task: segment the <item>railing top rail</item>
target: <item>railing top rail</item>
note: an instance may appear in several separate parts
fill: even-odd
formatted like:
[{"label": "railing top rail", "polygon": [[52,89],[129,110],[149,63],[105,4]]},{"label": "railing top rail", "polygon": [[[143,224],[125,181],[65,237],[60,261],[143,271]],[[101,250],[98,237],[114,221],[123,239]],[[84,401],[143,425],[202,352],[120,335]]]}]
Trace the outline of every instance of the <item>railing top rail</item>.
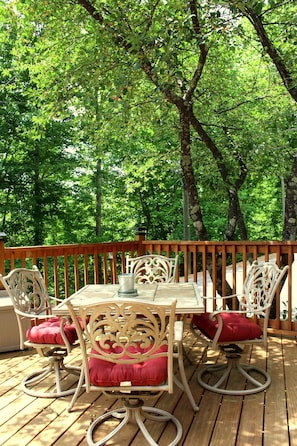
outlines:
[{"label": "railing top rail", "polygon": [[142,245],[154,245],[158,244],[163,245],[177,245],[181,246],[186,245],[202,245],[211,246],[213,245],[218,246],[222,245],[231,246],[268,246],[266,245],[275,246],[297,246],[297,241],[287,241],[271,240],[267,241],[263,240],[236,241],[215,241],[211,240],[207,241],[183,240],[146,240],[142,241]]},{"label": "railing top rail", "polygon": [[140,245],[140,241],[124,241],[122,242],[113,242],[91,243],[72,244],[60,245],[46,245],[32,246],[10,247],[4,247],[5,256],[16,252],[23,255],[28,253],[29,256],[31,252],[38,253],[48,254],[52,252],[78,251],[82,252],[87,251],[93,252],[94,248],[103,252],[111,252],[115,250],[119,250],[135,248],[136,249]]}]

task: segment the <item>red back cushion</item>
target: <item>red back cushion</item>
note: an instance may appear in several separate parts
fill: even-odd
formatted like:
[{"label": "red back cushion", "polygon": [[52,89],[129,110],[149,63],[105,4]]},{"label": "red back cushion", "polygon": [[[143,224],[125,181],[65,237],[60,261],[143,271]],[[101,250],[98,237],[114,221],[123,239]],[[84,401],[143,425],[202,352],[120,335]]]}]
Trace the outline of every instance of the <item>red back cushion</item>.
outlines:
[{"label": "red back cushion", "polygon": [[[53,317],[46,320],[40,324],[32,327],[28,329],[26,335],[28,340],[33,343],[42,344],[50,344],[65,345],[60,331],[60,317]],[[64,330],[68,340],[72,345],[77,339],[77,335],[76,330],[74,324],[69,325],[65,323]]]},{"label": "red back cushion", "polygon": [[[167,377],[167,357],[162,357],[160,358],[154,358],[147,361],[135,364],[118,364],[95,358],[91,358],[89,361],[89,365],[90,381],[92,385],[106,387],[119,386],[121,382],[126,381],[131,382],[131,385],[136,386],[141,386],[146,385],[150,386],[159,385],[166,381]],[[167,351],[167,345],[163,345],[160,349],[156,350],[156,353],[163,351]],[[144,349],[136,345],[135,351],[144,353]],[[109,352],[115,351],[112,347]],[[96,353],[94,349],[92,353]]]},{"label": "red back cushion", "polygon": [[[259,325],[238,313],[230,313],[226,312],[221,314],[223,322],[223,328],[220,336],[218,342],[233,342],[260,338],[263,332]],[[194,315],[192,321],[194,326],[196,327],[205,335],[210,339],[213,339],[216,333],[218,326],[217,319],[211,320],[209,318],[209,313],[204,313],[200,315]]]}]

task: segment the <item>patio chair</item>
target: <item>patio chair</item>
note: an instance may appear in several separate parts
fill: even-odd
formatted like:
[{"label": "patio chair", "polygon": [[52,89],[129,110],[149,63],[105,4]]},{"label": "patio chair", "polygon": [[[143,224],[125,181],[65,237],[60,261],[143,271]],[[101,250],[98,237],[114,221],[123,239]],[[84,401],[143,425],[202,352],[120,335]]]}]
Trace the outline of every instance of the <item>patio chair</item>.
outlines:
[{"label": "patio chair", "polygon": [[[22,390],[27,394],[37,397],[55,398],[73,394],[75,392],[75,388],[62,389],[62,371],[80,376],[80,367],[66,367],[63,360],[77,343],[77,335],[75,326],[63,318],[53,317],[51,313],[52,307],[51,301],[43,277],[35,265],[33,269],[17,268],[11,271],[8,275],[4,276],[0,275],[0,278],[13,304],[18,324],[20,340],[20,350],[27,348],[35,348],[41,357],[45,357],[48,363],[44,368],[33,372],[22,381]],[[46,378],[53,376],[52,383],[53,389],[49,391],[43,389],[42,381]],[[30,327],[26,332],[25,327],[28,327],[28,320]]]},{"label": "patio chair", "polygon": [[[126,256],[126,272],[129,274],[133,273],[135,277],[135,284],[141,284],[170,283],[176,283],[176,271],[178,263],[178,255],[171,258],[155,254],[151,255],[146,255],[133,258]],[[179,334],[180,342],[175,345],[174,358],[178,360],[178,364],[180,376],[180,381],[175,374],[174,377],[174,381],[177,386],[186,393],[192,407],[195,412],[199,410],[191,392],[185,373],[184,364],[184,355],[190,364],[190,361],[182,343],[183,331],[183,326],[188,315],[184,315],[183,321],[176,321],[176,333],[179,329]]]},{"label": "patio chair", "polygon": [[[240,360],[243,350],[240,345],[260,343],[266,347],[267,341],[267,329],[270,310],[276,291],[288,269],[288,265],[281,270],[273,263],[267,262],[259,265],[254,261],[247,274],[243,287],[242,294],[235,295],[239,301],[239,310],[221,310],[210,312],[206,312],[201,315],[194,315],[191,322],[191,331],[210,347],[214,349],[220,347],[227,359],[227,364],[209,364],[198,373],[198,382],[203,388],[220,394],[243,395],[261,392],[271,384],[271,378],[267,372],[253,364],[241,364]],[[242,388],[232,385],[235,381],[239,382],[240,375],[245,378]],[[222,299],[229,299],[234,296],[227,296]],[[235,371],[240,373],[236,375],[230,373]]]},{"label": "patio chair", "polygon": [[160,255],[156,255],[145,255],[133,258],[129,256],[126,256],[126,272],[135,274],[135,283],[139,284],[146,283],[171,283],[175,282],[176,276],[176,270],[178,262],[178,256],[171,258]]},{"label": "patio chair", "polygon": [[[173,357],[175,301],[167,305],[156,305],[135,299],[128,300],[120,299],[99,304],[82,306],[74,308],[69,298],[66,302],[71,316],[76,326],[82,352],[82,370],[76,397],[85,383],[86,392],[102,392],[107,396],[121,400],[123,407],[114,409],[98,417],[90,426],[87,433],[87,442],[89,446],[98,446],[103,445],[118,433],[128,423],[135,422],[149,444],[154,446],[158,443],[153,439],[142,419],[148,419],[153,421],[172,422],[175,426],[175,438],[170,442],[170,446],[177,445],[182,435],[182,428],[180,422],[170,413],[161,409],[144,405],[144,400],[151,397],[155,398],[164,392],[173,393]],[[112,419],[111,433],[106,433],[107,427],[105,421]],[[78,317],[81,319],[86,328],[82,332]],[[99,439],[100,433],[101,425],[103,438]],[[117,444],[121,442],[119,437]]]}]

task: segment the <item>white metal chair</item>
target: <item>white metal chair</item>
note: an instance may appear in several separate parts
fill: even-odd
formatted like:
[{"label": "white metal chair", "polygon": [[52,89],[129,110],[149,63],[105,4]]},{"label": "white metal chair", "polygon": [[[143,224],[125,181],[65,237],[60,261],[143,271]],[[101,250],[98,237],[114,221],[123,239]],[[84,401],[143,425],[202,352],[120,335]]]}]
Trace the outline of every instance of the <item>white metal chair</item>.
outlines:
[{"label": "white metal chair", "polygon": [[[126,256],[126,272],[129,274],[134,273],[135,283],[139,285],[144,284],[167,283],[172,283],[176,282],[176,271],[178,263],[178,255],[171,258],[155,254],[151,255],[145,255],[133,258]],[[174,380],[176,385],[185,392],[194,411],[198,411],[199,409],[193,397],[185,374],[184,363],[184,355],[187,359],[187,355],[183,347],[182,339],[183,335],[183,328],[186,317],[185,315],[184,321],[176,321],[176,334],[178,330],[178,337],[180,342],[176,343],[174,356],[178,361],[181,382],[174,374]]]},{"label": "white metal chair", "polygon": [[[167,305],[161,305],[149,304],[136,299],[128,300],[120,299],[74,309],[70,299],[66,301],[70,314],[76,325],[82,352],[82,372],[76,394],[73,399],[77,396],[85,382],[86,392],[94,391],[101,392],[111,397],[119,398],[122,402],[124,407],[112,410],[100,416],[90,426],[87,433],[87,443],[91,446],[98,446],[103,445],[117,434],[129,422],[135,422],[149,444],[153,446],[157,445],[144,423],[143,418],[155,421],[172,422],[175,426],[175,436],[170,445],[177,445],[182,435],[182,428],[180,423],[171,413],[155,407],[144,406],[144,399],[157,396],[163,392],[173,393],[173,357],[175,305],[175,301]],[[108,435],[103,427],[103,439],[94,439],[100,432],[100,426],[111,417],[116,425]],[[86,327],[82,332],[78,316]]]},{"label": "white metal chair", "polygon": [[[17,268],[11,271],[8,275],[4,276],[0,275],[0,278],[13,304],[18,324],[20,340],[20,349],[31,348],[35,348],[41,357],[47,358],[48,365],[42,369],[35,371],[25,378],[22,383],[22,387],[24,392],[32,396],[54,398],[69,395],[75,393],[75,388],[70,388],[62,389],[62,371],[76,375],[80,374],[80,367],[65,367],[64,363],[64,359],[77,343],[77,334],[74,324],[70,324],[67,320],[53,316],[51,311],[52,307],[51,301],[43,277],[35,265],[33,269],[21,268]],[[54,388],[50,391],[43,389],[42,380],[52,375],[54,378]],[[24,328],[28,326],[28,320],[30,326],[27,330]]]},{"label": "white metal chair", "polygon": [[[210,312],[206,312],[201,315],[194,315],[191,324],[191,331],[213,349],[220,347],[227,358],[227,364],[209,364],[198,373],[198,382],[205,389],[221,394],[242,395],[256,393],[264,390],[271,384],[271,378],[267,372],[253,364],[241,365],[240,360],[242,350],[239,345],[261,343],[266,347],[267,341],[267,328],[271,305],[278,287],[289,267],[280,269],[273,263],[266,262],[260,265],[254,262],[248,272],[243,287],[242,294],[236,296],[239,301],[239,310],[221,310]],[[245,378],[244,388],[233,387],[231,372],[235,370]],[[228,299],[233,296],[227,296],[222,299]]]},{"label": "white metal chair", "polygon": [[126,272],[135,274],[135,284],[148,283],[171,283],[175,282],[176,276],[176,270],[178,262],[178,256],[171,258],[160,255],[145,255],[133,258],[129,256],[126,256]]}]

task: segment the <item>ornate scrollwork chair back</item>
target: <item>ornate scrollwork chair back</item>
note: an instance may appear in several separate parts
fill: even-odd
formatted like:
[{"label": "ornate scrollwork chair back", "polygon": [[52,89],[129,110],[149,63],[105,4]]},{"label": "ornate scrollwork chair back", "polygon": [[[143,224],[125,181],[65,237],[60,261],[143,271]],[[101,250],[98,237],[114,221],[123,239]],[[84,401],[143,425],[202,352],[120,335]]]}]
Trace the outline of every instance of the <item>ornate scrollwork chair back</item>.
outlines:
[{"label": "ornate scrollwork chair back", "polygon": [[[265,389],[270,385],[271,379],[267,372],[253,364],[247,365],[239,363],[242,351],[240,345],[260,343],[266,347],[267,341],[267,330],[271,306],[277,290],[288,269],[288,265],[281,270],[275,263],[269,262],[258,264],[256,260],[249,269],[243,285],[242,294],[234,295],[239,301],[239,310],[230,310],[226,309],[210,312],[206,312],[201,315],[194,315],[191,322],[191,332],[214,350],[219,346],[227,358],[227,364],[213,364],[205,366],[198,374],[198,381],[201,386],[211,391],[223,394],[243,395],[259,392]],[[231,374],[235,370],[246,379],[244,388],[233,388]],[[229,300],[232,295],[221,298]],[[205,296],[205,300],[213,299]],[[225,386],[228,381],[232,385]]]},{"label": "ornate scrollwork chair back", "polygon": [[[24,392],[32,396],[41,397],[58,397],[73,394],[76,389],[70,388],[63,390],[61,384],[63,370],[68,373],[79,375],[80,369],[77,367],[65,367],[64,362],[64,358],[70,353],[72,349],[77,343],[77,335],[75,327],[66,320],[52,315],[52,303],[44,280],[41,273],[35,265],[32,269],[22,268],[16,268],[11,271],[5,276],[0,275],[0,278],[12,302],[17,320],[20,340],[20,350],[27,348],[35,348],[40,356],[47,359],[47,365],[43,368],[32,373],[23,380],[22,385]],[[44,379],[53,375],[55,387],[50,391],[43,389],[43,382],[46,386]]]},{"label": "ornate scrollwork chair back", "polygon": [[[75,309],[70,300],[66,301],[71,315],[76,325],[82,351],[83,369],[78,390],[85,384],[86,392],[94,391],[101,392],[109,396],[119,398],[123,404],[122,408],[112,410],[100,416],[91,425],[87,434],[88,445],[103,445],[114,436],[130,421],[135,420],[143,435],[150,445],[157,445],[143,422],[143,417],[156,421],[172,421],[176,428],[176,436],[169,445],[177,445],[182,434],[182,429],[178,420],[170,413],[155,407],[144,406],[144,400],[163,392],[173,393],[173,356],[175,301],[167,305],[157,305],[135,300],[124,300],[120,299],[98,304],[85,306]],[[103,422],[111,418],[118,420],[118,424],[108,435],[103,428],[103,438],[95,441],[95,431],[100,434],[100,428]],[[78,317],[86,324],[84,333],[81,329]]]},{"label": "ornate scrollwork chair back", "polygon": [[167,257],[160,255],[145,255],[133,258],[129,256],[126,256],[126,272],[135,274],[135,284],[150,283],[171,283],[175,282],[176,278],[176,272],[178,261],[178,255],[174,257]]}]

